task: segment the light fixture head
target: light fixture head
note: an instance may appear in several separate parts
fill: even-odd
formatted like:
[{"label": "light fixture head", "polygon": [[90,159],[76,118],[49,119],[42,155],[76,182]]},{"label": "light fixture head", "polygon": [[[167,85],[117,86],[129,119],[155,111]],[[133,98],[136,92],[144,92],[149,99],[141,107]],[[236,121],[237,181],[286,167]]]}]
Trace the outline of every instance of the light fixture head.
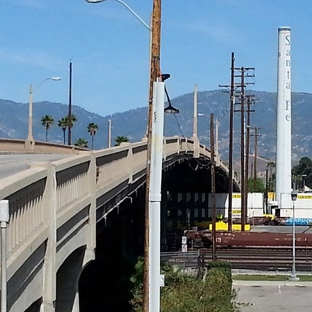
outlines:
[{"label": "light fixture head", "polygon": [[[168,107],[165,108],[164,111],[166,113],[174,114],[179,113],[179,110],[175,108],[171,105],[171,103],[167,90],[166,86],[164,86],[166,96],[169,104]],[[168,73],[169,77],[166,78],[166,79],[170,77],[170,76]]]},{"label": "light fixture head", "polygon": [[61,80],[61,77],[51,77],[50,79],[54,81],[58,81]]},{"label": "light fixture head", "polygon": [[162,82],[163,82],[169,78],[170,78],[170,74],[161,74],[161,78]]},{"label": "light fixture head", "polygon": [[164,109],[164,112],[167,113],[174,114],[179,113],[179,110],[175,108],[170,104],[169,105],[169,106]]},{"label": "light fixture head", "polygon": [[98,3],[106,1],[104,0],[85,0],[86,2],[91,3]]},{"label": "light fixture head", "polygon": [[296,191],[292,191],[291,193],[291,197],[292,201],[296,201],[297,199],[298,192]]}]

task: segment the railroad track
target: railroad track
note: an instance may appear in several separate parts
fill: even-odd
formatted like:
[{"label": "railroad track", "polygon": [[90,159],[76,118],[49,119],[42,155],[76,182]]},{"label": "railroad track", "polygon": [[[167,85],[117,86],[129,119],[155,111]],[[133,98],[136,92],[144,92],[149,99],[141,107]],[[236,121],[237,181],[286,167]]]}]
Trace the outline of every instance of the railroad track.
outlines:
[{"label": "railroad track", "polygon": [[[217,249],[217,260],[230,262],[233,269],[258,270],[285,271],[291,271],[293,261],[292,248],[286,248],[221,248]],[[204,259],[204,263],[207,264],[212,258],[212,249],[202,249],[198,251],[192,251],[184,253],[180,252],[176,253],[162,253],[161,257],[162,261],[190,268],[196,268],[200,264],[199,257],[201,255],[200,259]],[[296,248],[295,261],[296,267],[296,271],[312,272],[312,249],[306,248]]]}]

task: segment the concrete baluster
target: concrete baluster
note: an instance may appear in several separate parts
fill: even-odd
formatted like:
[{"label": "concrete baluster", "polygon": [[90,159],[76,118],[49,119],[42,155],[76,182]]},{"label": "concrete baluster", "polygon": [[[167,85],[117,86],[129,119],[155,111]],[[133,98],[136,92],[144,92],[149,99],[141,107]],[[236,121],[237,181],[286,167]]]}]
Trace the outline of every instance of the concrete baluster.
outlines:
[{"label": "concrete baluster", "polygon": [[90,198],[89,219],[89,237],[87,245],[87,250],[84,257],[83,266],[90,261],[95,259],[96,236],[96,176],[97,172],[95,152],[91,152],[90,163],[88,170],[88,190]]},{"label": "concrete baluster", "polygon": [[129,183],[132,183],[133,181],[133,148],[132,144],[129,144],[129,147],[127,157],[127,166],[129,173]]},{"label": "concrete baluster", "polygon": [[36,166],[41,166],[47,168],[47,177],[46,186],[43,195],[42,202],[43,212],[42,210],[44,223],[48,226],[48,236],[46,248],[45,259],[44,258],[43,297],[42,304],[39,312],[53,312],[55,311],[56,289],[56,207],[56,179],[55,166],[51,163],[37,163]]}]

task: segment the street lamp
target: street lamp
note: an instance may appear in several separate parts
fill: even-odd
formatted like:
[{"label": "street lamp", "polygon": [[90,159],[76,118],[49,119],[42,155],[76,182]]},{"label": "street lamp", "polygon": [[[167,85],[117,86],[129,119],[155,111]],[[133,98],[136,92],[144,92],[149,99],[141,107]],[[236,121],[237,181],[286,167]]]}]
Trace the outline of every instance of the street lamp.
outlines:
[{"label": "street lamp", "polygon": [[1,312],[6,312],[7,310],[7,238],[6,234],[7,230],[7,225],[9,221],[9,201],[7,200],[1,200],[0,203],[0,212],[1,234]]},{"label": "street lamp", "polygon": [[[127,8],[141,23],[149,30],[151,30],[149,26],[134,12],[136,11],[134,11],[124,2],[120,0],[112,0],[118,2]],[[100,3],[105,1],[107,0],[85,0],[86,2],[91,3]]]},{"label": "street lamp", "polygon": [[26,149],[28,149],[33,150],[35,144],[33,136],[33,94],[44,82],[48,80],[58,81],[62,78],[58,77],[51,77],[44,79],[37,87],[33,89],[32,84],[30,84],[29,93],[29,111],[28,130],[28,134],[25,144]]},{"label": "street lamp", "polygon": [[[219,142],[218,135],[219,137],[219,125],[220,123],[218,119],[217,118],[215,122],[214,120],[215,128],[215,155],[219,156],[218,144]],[[209,118],[211,118],[211,116],[206,114],[200,113],[198,113],[197,116],[202,117],[200,116],[205,116]]]},{"label": "street lamp", "polygon": [[[151,176],[156,170],[156,164],[152,154],[152,145],[155,140],[155,136],[153,126],[157,129],[160,125],[161,119],[156,126],[154,123],[153,115],[155,112],[154,101],[161,102],[160,97],[161,99],[160,90],[158,96],[155,96],[153,88],[155,87],[155,91],[164,89],[163,82],[160,81],[160,42],[161,0],[153,0],[153,7],[152,18],[150,27],[126,4],[120,0],[114,0],[126,7],[150,32],[150,85],[149,96],[148,115],[147,138],[147,158],[146,181],[145,228],[144,255],[144,270],[143,303],[143,311],[155,312],[160,310],[160,274],[160,243],[158,243],[158,237],[154,239],[151,235],[156,233],[151,230],[152,222],[151,220],[154,216],[155,211],[152,211],[151,207],[153,202],[160,198],[151,193],[153,180]],[[89,3],[98,3],[103,2],[106,0],[84,0]],[[163,140],[163,133],[160,139]],[[150,211],[152,212],[151,218]],[[152,252],[153,250],[158,252]]]},{"label": "street lamp", "polygon": [[298,281],[300,279],[296,276],[295,261],[295,202],[297,199],[297,191],[292,191],[291,193],[291,197],[293,204],[293,215],[292,234],[292,258],[293,256],[292,263],[292,268],[291,275],[289,279],[290,280],[294,281]]},{"label": "street lamp", "polygon": [[305,192],[305,177],[308,175],[305,174],[300,175],[302,176],[302,183],[303,187],[302,191]]}]

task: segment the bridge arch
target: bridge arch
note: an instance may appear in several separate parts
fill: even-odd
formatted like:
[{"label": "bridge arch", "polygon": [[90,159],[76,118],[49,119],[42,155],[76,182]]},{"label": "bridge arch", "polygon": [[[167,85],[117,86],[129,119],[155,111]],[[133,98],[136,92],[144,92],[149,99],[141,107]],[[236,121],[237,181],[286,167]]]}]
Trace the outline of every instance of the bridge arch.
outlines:
[{"label": "bridge arch", "polygon": [[[10,200],[10,222],[8,226],[8,304],[11,312],[20,311],[43,297],[42,312],[53,311],[57,299],[57,272],[68,265],[68,259],[76,260],[77,266],[76,274],[85,264],[94,259],[94,254],[96,243],[97,227],[107,222],[127,205],[139,198],[144,191],[146,169],[147,149],[147,142],[138,142],[98,151],[85,151],[75,156],[49,163],[34,163],[27,170],[1,180],[0,198]],[[165,139],[163,158],[164,177],[169,176],[178,168],[187,167],[191,165],[195,172],[204,171],[205,166],[199,168],[202,162],[209,163],[210,153],[204,146],[195,144],[193,140],[175,137]],[[225,187],[228,168],[217,156],[217,174],[220,187]],[[81,264],[80,257],[84,249],[84,258]],[[206,177],[207,172],[201,175]],[[24,289],[19,285],[25,285]]]}]

